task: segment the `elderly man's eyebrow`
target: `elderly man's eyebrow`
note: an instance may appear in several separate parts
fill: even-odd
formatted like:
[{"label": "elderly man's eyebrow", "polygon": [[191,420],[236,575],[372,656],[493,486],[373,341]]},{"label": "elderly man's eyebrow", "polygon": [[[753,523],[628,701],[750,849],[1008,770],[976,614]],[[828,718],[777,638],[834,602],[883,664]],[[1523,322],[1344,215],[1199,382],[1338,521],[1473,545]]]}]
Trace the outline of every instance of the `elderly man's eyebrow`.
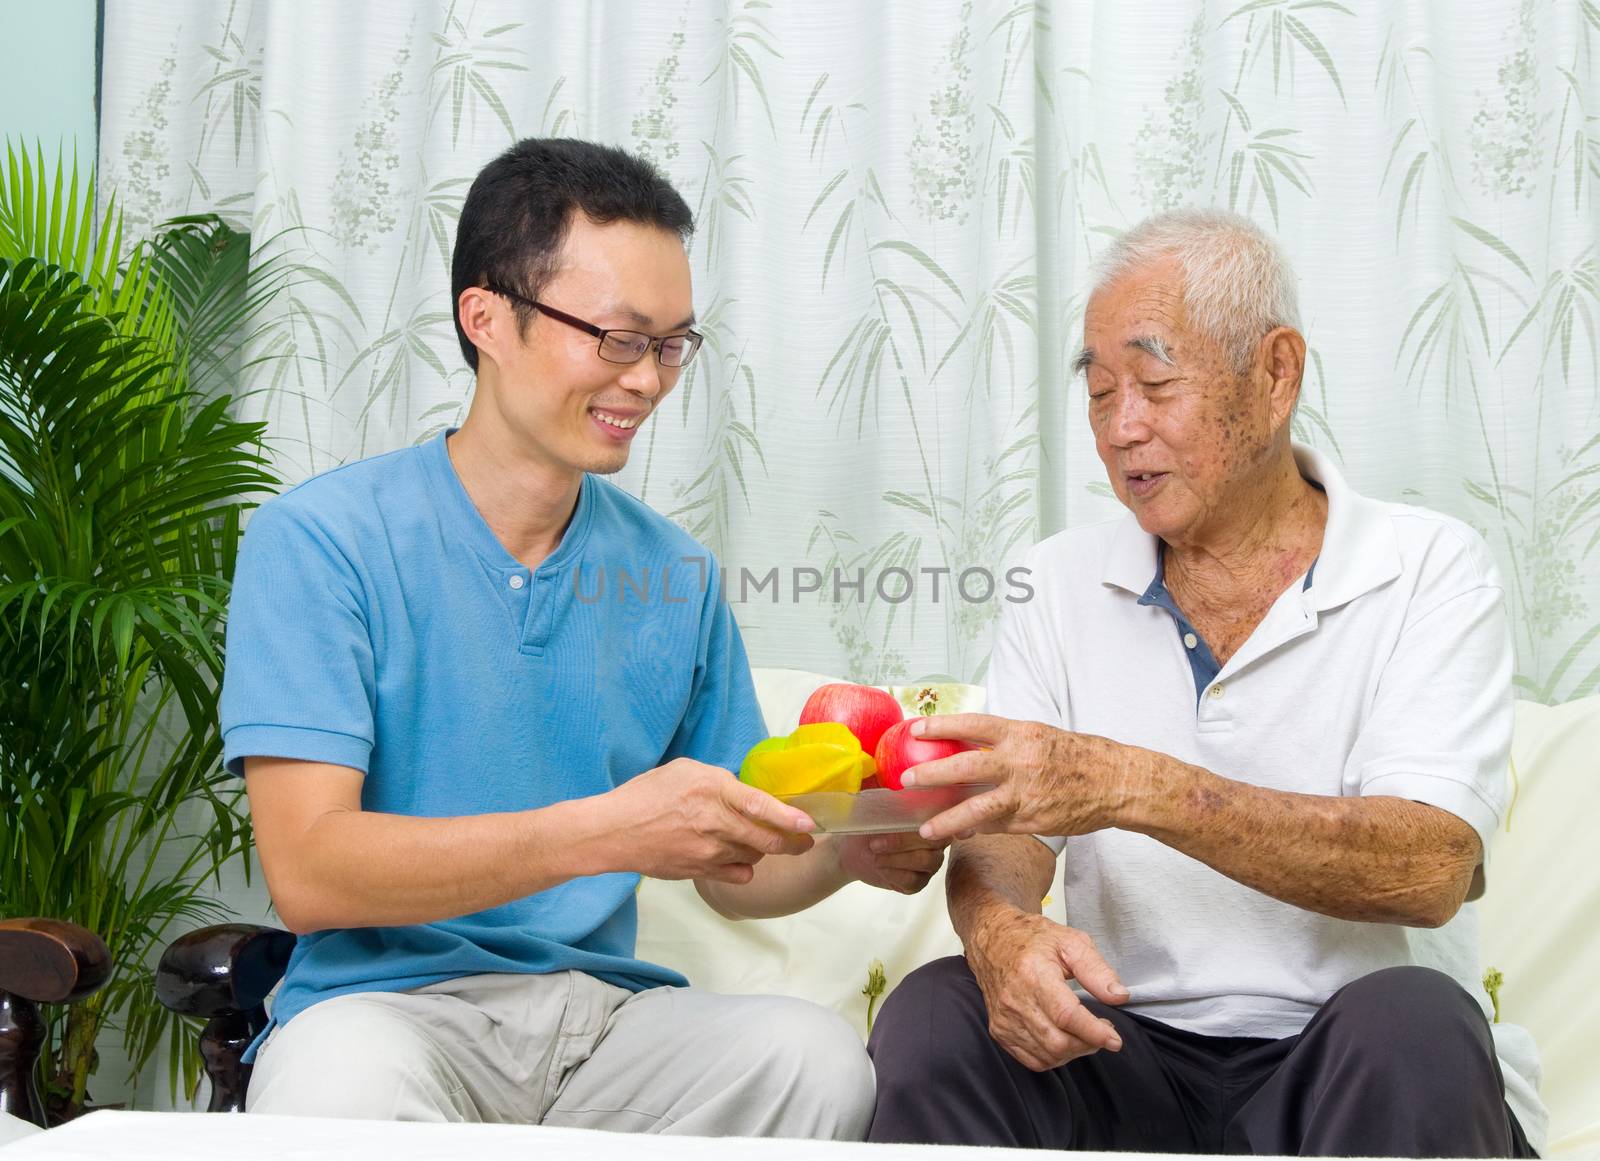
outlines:
[{"label": "elderly man's eyebrow", "polygon": [[1084,347],[1074,359],[1072,363],[1072,370],[1074,375],[1085,373],[1095,360],[1095,354],[1092,348]]},{"label": "elderly man's eyebrow", "polygon": [[1143,351],[1165,365],[1172,367],[1176,367],[1176,362],[1164,342],[1159,336],[1151,335],[1143,335],[1128,340],[1126,346]]}]

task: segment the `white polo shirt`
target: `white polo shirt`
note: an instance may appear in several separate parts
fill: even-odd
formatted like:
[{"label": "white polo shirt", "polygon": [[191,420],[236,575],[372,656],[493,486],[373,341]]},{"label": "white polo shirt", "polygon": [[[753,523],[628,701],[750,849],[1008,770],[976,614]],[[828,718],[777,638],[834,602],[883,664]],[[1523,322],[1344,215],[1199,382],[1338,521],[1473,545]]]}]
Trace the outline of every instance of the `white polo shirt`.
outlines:
[{"label": "white polo shirt", "polygon": [[[1363,498],[1313,448],[1294,446],[1299,469],[1328,493],[1328,520],[1311,585],[1297,577],[1199,697],[1184,641],[1170,612],[1141,600],[1156,573],[1158,542],[1130,516],[1050,536],[1027,555],[1033,599],[1007,607],[999,628],[988,677],[990,711],[1155,750],[1237,781],[1304,794],[1395,796],[1439,806],[1471,824],[1487,847],[1504,811],[1512,716],[1512,654],[1498,573],[1483,539],[1460,521],[1422,509]],[[1129,1009],[1196,1034],[1279,1038],[1297,1034],[1338,987],[1384,967],[1422,963],[1452,975],[1489,1011],[1481,983],[1475,909],[1470,906],[1437,931],[1334,919],[1275,900],[1143,835],[1116,829],[1046,842],[1061,857],[1068,922],[1089,933],[1132,994]],[[1536,1097],[1537,1061],[1525,1031],[1502,1025],[1495,1029],[1512,1106],[1529,1138],[1543,1140],[1545,1117]]]}]

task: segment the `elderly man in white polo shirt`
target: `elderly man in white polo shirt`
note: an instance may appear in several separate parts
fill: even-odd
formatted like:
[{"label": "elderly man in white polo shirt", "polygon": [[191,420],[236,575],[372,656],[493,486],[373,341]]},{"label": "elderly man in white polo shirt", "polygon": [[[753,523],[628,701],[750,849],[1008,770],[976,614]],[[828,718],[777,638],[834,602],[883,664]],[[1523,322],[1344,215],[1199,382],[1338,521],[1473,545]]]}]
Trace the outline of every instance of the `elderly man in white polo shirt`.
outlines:
[{"label": "elderly man in white polo shirt", "polygon": [[[1486,1022],[1470,899],[1482,892],[1484,850],[1502,815],[1512,715],[1510,647],[1497,572],[1483,540],[1457,519],[1355,494],[1327,459],[1289,438],[1305,360],[1292,274],[1275,243],[1245,218],[1194,209],[1152,217],[1122,236],[1098,267],[1079,357],[1097,449],[1128,516],[1052,536],[1030,552],[1034,600],[1007,610],[990,663],[991,714],[928,719],[922,737],[960,737],[986,748],[918,767],[907,783],[993,782],[997,788],[930,821],[924,838],[961,837],[949,871],[950,912],[967,954],[920,968],[889,997],[871,1038],[879,1093],[870,1139],[1110,1150],[1393,1156],[1532,1156],[1545,1128],[1527,1034]],[[1069,928],[1040,915],[1059,858]]]}]

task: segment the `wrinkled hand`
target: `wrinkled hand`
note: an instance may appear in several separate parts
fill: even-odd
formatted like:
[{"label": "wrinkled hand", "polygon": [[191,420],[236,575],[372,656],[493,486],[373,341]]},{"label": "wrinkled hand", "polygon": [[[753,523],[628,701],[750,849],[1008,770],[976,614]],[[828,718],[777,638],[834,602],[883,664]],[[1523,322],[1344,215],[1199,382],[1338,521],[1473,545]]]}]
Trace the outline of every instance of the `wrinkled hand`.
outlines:
[{"label": "wrinkled hand", "polygon": [[909,895],[920,892],[942,865],[947,841],[929,842],[913,832],[891,834],[838,836],[837,848],[840,867],[851,880],[859,880],[872,886]]},{"label": "wrinkled hand", "polygon": [[919,765],[904,775],[905,785],[923,788],[964,783],[992,783],[995,788],[940,813],[920,828],[921,837],[935,841],[984,833],[1010,833],[1057,836],[1081,835],[1118,825],[1129,805],[1150,783],[1162,755],[1093,735],[1073,733],[1039,723],[981,714],[956,714],[924,718],[912,732],[926,739],[955,738],[983,747]]},{"label": "wrinkled hand", "polygon": [[647,876],[664,879],[708,879],[744,885],[752,879],[754,864],[767,855],[805,853],[815,842],[807,833],[816,825],[808,815],[733,777],[727,770],[682,758],[634,777],[608,793],[615,810],[619,842],[625,844],[625,866]]},{"label": "wrinkled hand", "polygon": [[1123,1044],[1113,1025],[1088,1009],[1066,981],[1074,977],[1094,998],[1113,1005],[1124,1003],[1130,996],[1084,932],[1055,923],[1041,915],[1013,910],[983,924],[968,942],[966,957],[987,1003],[990,1034],[1008,1053],[1030,1070],[1041,1072],[1104,1049],[1119,1051]]}]

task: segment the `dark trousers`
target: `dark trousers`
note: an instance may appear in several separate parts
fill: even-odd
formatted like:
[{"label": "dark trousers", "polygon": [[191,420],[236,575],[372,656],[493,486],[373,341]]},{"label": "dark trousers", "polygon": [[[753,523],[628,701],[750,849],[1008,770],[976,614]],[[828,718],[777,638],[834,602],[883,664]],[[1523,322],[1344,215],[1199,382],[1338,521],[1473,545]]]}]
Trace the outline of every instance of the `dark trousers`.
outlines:
[{"label": "dark trousers", "polygon": [[1100,1052],[1039,1074],[1024,1067],[991,1039],[983,996],[963,957],[951,957],[922,966],[889,995],[868,1043],[878,1076],[877,1108],[867,1139],[877,1141],[1102,1150],[1288,1155],[1442,1157],[1536,1157],[1504,1101],[1503,1083],[1487,1022],[1469,995],[1447,975],[1424,967],[1396,967],[1356,980],[1332,996],[1300,1034],[1284,1039],[1222,1038],[1193,1034],[1087,999],[1089,1008],[1112,1021],[1125,1044],[1121,1052]]}]

